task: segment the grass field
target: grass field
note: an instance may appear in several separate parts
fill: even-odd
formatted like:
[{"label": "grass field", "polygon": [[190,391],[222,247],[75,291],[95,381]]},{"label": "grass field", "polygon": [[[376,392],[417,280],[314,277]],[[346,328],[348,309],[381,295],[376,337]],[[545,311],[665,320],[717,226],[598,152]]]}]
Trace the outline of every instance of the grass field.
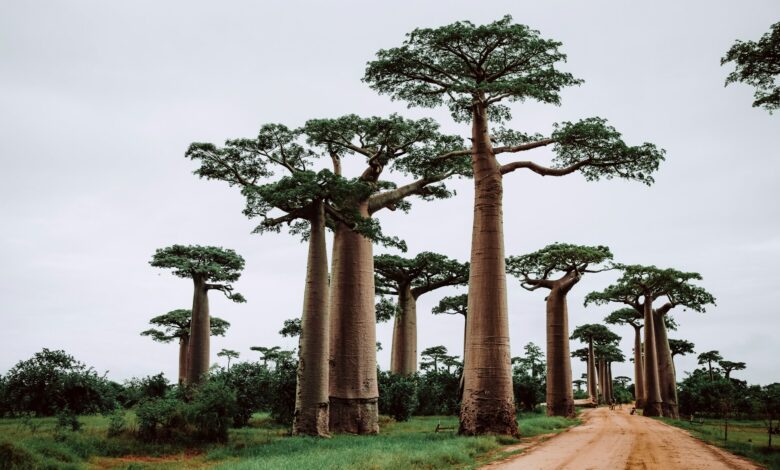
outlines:
[{"label": "grass field", "polygon": [[773,436],[773,448],[768,447],[768,437],[764,421],[729,421],[728,432],[728,441],[724,440],[724,424],[722,420],[705,419],[703,424],[694,423],[684,420],[678,420],[662,419],[667,423],[690,431],[692,435],[709,443],[725,449],[735,454],[743,456],[769,468],[780,470],[780,436]]},{"label": "grass field", "polygon": [[[0,420],[0,468],[103,469],[186,468],[253,469],[414,469],[471,468],[501,456],[500,448],[518,441],[504,437],[487,436],[474,438],[456,436],[454,429],[435,433],[437,424],[447,428],[457,428],[457,417],[413,417],[409,422],[397,423],[387,419],[382,419],[382,433],[377,436],[355,436],[339,435],[329,439],[287,437],[287,428],[273,424],[265,415],[255,415],[248,428],[231,430],[229,443],[224,445],[208,445],[192,448],[170,445],[140,443],[128,432],[115,437],[107,438],[108,418],[101,416],[81,417],[82,431],[56,431],[56,420],[52,418]],[[560,418],[550,418],[537,414],[519,415],[520,430],[524,438],[561,431],[579,422]],[[129,430],[134,426],[132,413],[128,413]],[[14,467],[3,463],[17,461]]]}]

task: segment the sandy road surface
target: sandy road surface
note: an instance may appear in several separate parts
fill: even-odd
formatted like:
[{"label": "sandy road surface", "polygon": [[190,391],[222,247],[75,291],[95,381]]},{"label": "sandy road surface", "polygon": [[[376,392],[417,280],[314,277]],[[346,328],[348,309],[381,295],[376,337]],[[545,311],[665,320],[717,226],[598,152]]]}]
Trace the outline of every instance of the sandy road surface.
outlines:
[{"label": "sandy road surface", "polygon": [[629,414],[629,406],[622,409],[597,408],[585,411],[583,415],[585,423],[547,441],[514,458],[483,467],[490,470],[507,470],[514,469],[533,470],[638,469],[666,470],[679,469],[705,469],[709,470],[730,469],[756,469],[761,468],[743,459],[697,440],[684,431],[649,418]]}]

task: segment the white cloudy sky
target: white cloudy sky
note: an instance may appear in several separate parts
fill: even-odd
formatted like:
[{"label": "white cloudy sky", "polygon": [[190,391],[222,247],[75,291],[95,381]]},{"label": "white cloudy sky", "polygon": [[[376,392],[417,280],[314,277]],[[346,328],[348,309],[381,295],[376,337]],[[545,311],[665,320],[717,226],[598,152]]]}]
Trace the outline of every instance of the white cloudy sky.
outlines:
[{"label": "white cloudy sky", "polygon": [[[780,18],[780,4],[775,0],[742,2],[710,1],[607,2],[601,1],[301,2],[105,1],[31,2],[19,0],[0,4],[0,373],[44,347],[62,348],[117,380],[159,372],[175,378],[177,346],[156,344],[138,335],[151,316],[190,305],[190,284],[147,265],[154,249],[175,243],[215,244],[235,249],[247,259],[247,268],[237,287],[249,301],[239,306],[214,295],[211,312],[234,324],[226,338],[215,338],[211,349],[232,348],[251,358],[250,345],[296,345],[277,335],[284,319],[300,314],[306,247],[288,235],[250,235],[254,223],[241,216],[242,199],[236,190],[192,176],[193,164],[182,156],[190,142],[253,136],[261,124],[275,121],[297,127],[308,119],[346,114],[426,116],[437,118],[446,132],[468,136],[469,128],[452,122],[446,110],[411,110],[371,91],[360,80],[366,63],[378,49],[396,46],[414,27],[443,25],[459,19],[487,23],[506,14],[562,42],[569,59],[565,67],[586,83],[564,92],[562,107],[515,104],[512,127],[548,133],[553,122],[597,115],[608,118],[631,143],[654,142],[669,152],[653,187],[618,181],[587,183],[578,175],[555,179],[515,173],[505,178],[505,235],[508,254],[524,254],[554,241],[609,245],[619,261],[698,271],[719,303],[704,314],[677,312],[681,328],[670,336],[694,341],[697,351],[717,349],[728,359],[748,362],[748,370],[734,375],[761,384],[780,380],[776,357],[780,298],[779,117],[751,107],[752,89],[742,85],[722,87],[728,68],[719,67],[719,59],[737,38],[756,39]],[[469,180],[456,183],[458,197],[439,203],[418,203],[410,215],[382,214],[385,231],[405,237],[412,253],[431,249],[466,261],[469,252],[472,189]],[[514,355],[529,341],[544,344],[544,293],[526,293],[510,278],[510,328]],[[426,314],[448,290],[428,294],[419,301],[420,349],[441,343],[457,353],[462,347],[462,318]],[[589,276],[571,293],[571,325],[599,321],[612,307],[582,307],[583,295],[614,280],[610,273]],[[379,325],[380,366],[389,366],[390,325]],[[618,328],[627,354],[631,346],[630,328]],[[677,370],[692,370],[696,359],[682,358]],[[629,363],[615,367],[615,375],[632,375]],[[551,156],[542,149],[534,157],[545,162]]]}]

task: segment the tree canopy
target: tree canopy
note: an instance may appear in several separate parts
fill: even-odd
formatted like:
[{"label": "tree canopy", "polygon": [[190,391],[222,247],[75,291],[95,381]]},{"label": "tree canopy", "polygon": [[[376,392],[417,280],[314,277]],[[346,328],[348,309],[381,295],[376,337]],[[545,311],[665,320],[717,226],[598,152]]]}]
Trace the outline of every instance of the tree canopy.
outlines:
[{"label": "tree canopy", "polygon": [[669,339],[668,341],[672,356],[692,354],[695,352],[694,350],[695,344],[687,340],[675,339]]},{"label": "tree canopy", "polygon": [[[185,337],[189,337],[192,312],[190,309],[177,309],[150,319],[149,323],[163,329],[149,329],[142,332],[141,336],[149,336],[155,341],[165,343]],[[211,336],[225,336],[226,330],[230,327],[230,323],[218,317],[210,316],[210,324]]]},{"label": "tree canopy", "polygon": [[723,360],[723,358],[720,353],[716,350],[713,350],[701,353],[697,357],[698,359],[698,364],[702,365],[706,364],[710,364],[713,362],[717,362]]},{"label": "tree canopy", "polygon": [[780,75],[780,21],[771,26],[769,31],[762,36],[758,41],[736,41],[721,60],[721,66],[733,61],[736,69],[727,76],[725,85],[740,82],[755,87],[753,107],[763,107],[771,113],[780,108],[780,85],[777,80]]},{"label": "tree canopy", "polygon": [[[172,269],[174,275],[183,278],[199,279],[203,281],[233,282],[239,279],[244,266],[244,259],[233,250],[212,246],[188,245],[172,245],[172,246],[156,250],[149,264],[155,267]],[[216,289],[222,291],[227,297],[235,302],[246,302],[241,294],[232,292],[234,288],[229,284],[206,284],[207,289]]]},{"label": "tree canopy", "polygon": [[301,335],[302,329],[302,323],[300,318],[294,318],[290,319],[284,320],[283,327],[279,332],[280,335],[284,337],[297,337]]},{"label": "tree canopy", "polygon": [[562,273],[564,277],[573,276],[577,281],[582,274],[598,272],[609,268],[599,269],[598,265],[613,258],[609,248],[602,246],[584,246],[560,243],[554,243],[532,253],[520,256],[511,256],[507,259],[506,264],[508,273],[520,278],[522,287],[529,290],[534,290],[541,287],[552,288],[553,284],[552,276]]},{"label": "tree canopy", "polygon": [[468,282],[469,270],[469,263],[462,263],[440,254],[429,252],[423,252],[411,259],[393,255],[379,255],[374,257],[376,290],[377,294],[398,295],[402,286],[410,286],[412,295],[416,298],[423,294],[439,288],[447,286],[462,285]]},{"label": "tree canopy", "polygon": [[468,294],[460,294],[462,295],[451,296],[447,296],[441,299],[439,303],[432,309],[432,314],[459,314],[465,317],[467,314]]},{"label": "tree canopy", "polygon": [[570,339],[574,340],[578,340],[586,344],[593,340],[594,345],[599,344],[606,344],[619,341],[621,337],[608,329],[606,326],[598,324],[585,324],[577,327],[573,330]]}]

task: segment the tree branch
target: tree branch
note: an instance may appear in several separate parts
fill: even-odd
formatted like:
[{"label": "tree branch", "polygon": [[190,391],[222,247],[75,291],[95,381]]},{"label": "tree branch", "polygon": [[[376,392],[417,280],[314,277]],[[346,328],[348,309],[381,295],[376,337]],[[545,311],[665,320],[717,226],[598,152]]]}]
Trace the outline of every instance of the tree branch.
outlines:
[{"label": "tree branch", "polygon": [[552,168],[542,166],[530,161],[521,161],[509,163],[504,165],[500,165],[499,170],[502,175],[522,168],[526,168],[534,172],[543,176],[563,176],[574,172],[591,162],[590,159],[586,159],[564,168]]}]

